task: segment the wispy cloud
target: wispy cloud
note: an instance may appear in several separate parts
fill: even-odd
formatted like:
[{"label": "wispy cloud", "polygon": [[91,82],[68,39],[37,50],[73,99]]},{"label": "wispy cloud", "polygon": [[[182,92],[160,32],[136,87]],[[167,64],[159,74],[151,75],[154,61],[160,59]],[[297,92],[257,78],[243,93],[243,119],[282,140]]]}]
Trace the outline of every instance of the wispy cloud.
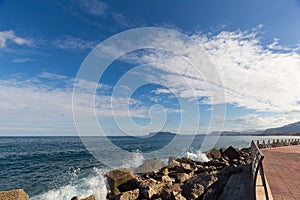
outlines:
[{"label": "wispy cloud", "polygon": [[54,43],[55,46],[61,49],[68,50],[76,51],[89,50],[93,48],[97,45],[97,42],[93,41],[83,40],[83,39],[71,36],[63,36],[58,39],[55,40]]},{"label": "wispy cloud", "polygon": [[212,57],[216,64],[218,71],[221,75],[226,93],[226,103],[235,103],[240,106],[259,111],[284,112],[297,109],[300,113],[300,107],[296,103],[300,98],[300,89],[296,86],[300,84],[300,75],[300,56],[297,52],[297,48],[287,48],[279,44],[277,40],[274,41],[273,45],[269,46],[262,45],[258,35],[259,33],[257,29],[252,30],[229,32],[224,31],[211,38],[203,36],[193,36],[197,39],[201,39],[201,43]]},{"label": "wispy cloud", "polygon": [[[273,43],[265,45],[261,40],[262,35],[261,31],[262,27],[261,25],[253,29],[242,31],[243,30],[231,31],[222,31],[216,34],[194,34],[189,37],[195,42],[194,46],[186,43],[181,37],[174,35],[160,35],[160,37],[148,38],[154,43],[158,45],[171,47],[177,53],[184,56],[187,60],[191,60],[201,46],[212,59],[223,83],[221,87],[225,90],[226,97],[224,101],[215,101],[215,103],[227,103],[261,112],[284,112],[295,111],[300,112],[300,105],[296,103],[300,98],[300,89],[298,86],[300,83],[300,56],[298,52],[298,47],[286,47],[280,44],[277,38]],[[128,62],[143,64],[144,63],[153,63],[153,69],[164,71],[160,74],[162,83],[167,85],[181,97],[186,98],[207,97],[207,101],[201,102],[210,104],[210,94],[218,88],[206,88],[204,79],[199,73],[195,74],[190,66],[189,66],[177,56],[163,51],[145,51],[140,54],[132,54],[126,58]],[[204,59],[199,57],[195,62],[199,62]],[[190,85],[195,90],[190,90]],[[200,71],[205,75],[206,71]],[[164,64],[167,67],[160,67]]]},{"label": "wispy cloud", "polygon": [[63,75],[53,73],[47,72],[43,72],[36,77],[40,78],[44,78],[46,79],[59,81],[60,80],[64,82],[66,82],[66,80],[69,80],[73,82],[74,80],[73,78]]},{"label": "wispy cloud", "polygon": [[124,27],[131,27],[135,25],[124,15],[120,13],[115,12],[117,13],[112,13],[112,16],[115,21],[119,24]]},{"label": "wispy cloud", "polygon": [[33,41],[29,39],[18,36],[17,36],[13,30],[10,30],[6,31],[0,31],[0,48],[4,48],[6,47],[8,43],[10,43],[18,45],[25,45],[29,46],[33,45]]},{"label": "wispy cloud", "polygon": [[[47,72],[44,72],[36,76],[31,76],[27,74],[16,74],[6,79],[0,79],[0,107],[1,111],[0,118],[0,127],[7,127],[0,129],[0,135],[9,133],[16,134],[22,134],[25,129],[30,134],[39,130],[49,134],[76,134],[73,119],[73,106],[76,106],[76,109],[79,110],[84,120],[89,121],[85,116],[91,116],[90,113],[96,112],[100,119],[111,121],[113,116],[118,118],[127,117],[148,118],[149,107],[145,106],[141,101],[131,98],[115,97],[99,92],[95,94],[95,105],[92,101],[90,94],[85,91],[95,87],[99,90],[111,91],[112,88],[108,85],[101,84],[85,80],[76,80],[87,89],[82,88],[80,96],[83,99],[76,105],[72,102],[73,86],[75,78]],[[169,112],[177,112],[179,111],[170,109]],[[90,124],[87,123],[86,128],[89,129]],[[112,102],[115,102],[114,107],[112,107]],[[92,135],[94,130],[91,130]]]},{"label": "wispy cloud", "polygon": [[12,62],[17,63],[23,63],[28,62],[33,60],[30,58],[16,58],[12,60]]},{"label": "wispy cloud", "polygon": [[106,3],[105,3],[100,0],[79,0],[79,6],[86,12],[91,15],[99,16],[104,15],[107,8],[108,7]]},{"label": "wispy cloud", "polygon": [[282,126],[291,123],[299,121],[299,119],[300,115],[279,115],[265,116],[257,114],[249,114],[239,117],[231,118],[227,118],[225,124],[225,130],[232,130],[239,131],[255,129],[258,130],[263,130],[267,128],[270,128]]},{"label": "wispy cloud", "polygon": [[[213,61],[223,84],[208,88],[201,73],[205,75],[206,71],[196,72],[181,58],[169,52],[158,50],[141,51],[140,53],[131,53],[122,60],[132,63],[149,64],[141,71],[132,71],[132,77],[155,84],[158,78],[163,88],[154,90],[152,94],[163,95],[175,94],[174,96],[190,100],[201,99],[201,104],[211,104],[211,94],[221,88],[225,90],[226,99],[216,99],[215,104],[225,103],[251,110],[256,114],[227,119],[227,129],[232,130],[250,129],[254,128],[261,129],[285,124],[299,120],[300,116],[300,69],[300,58],[298,47],[285,47],[277,38],[270,44],[263,44],[261,40],[261,26],[250,30],[224,31],[213,34],[196,33],[190,36],[194,44],[187,43],[176,35],[154,35],[148,40],[160,46],[168,46],[188,60],[194,59],[200,45]],[[74,78],[62,75],[45,72],[33,77],[29,77],[17,75],[9,78],[0,80],[0,106],[1,112],[0,121],[4,127],[16,127],[10,124],[14,124],[18,127],[34,127],[33,123],[42,124],[53,124],[53,127],[69,128],[74,126],[72,112],[72,95]],[[102,118],[115,116],[120,117],[128,117],[130,107],[130,117],[149,118],[149,107],[144,105],[144,101],[130,98],[112,97],[104,93],[97,93],[95,97],[97,114]],[[85,50],[93,48],[96,43],[69,36],[66,36],[55,41],[55,45],[59,48],[69,50]],[[94,112],[92,100],[86,92],[97,84],[84,80],[79,80],[84,87],[81,96],[83,101],[77,106],[82,112]],[[106,53],[116,54],[121,49],[110,47],[106,48]],[[98,84],[97,88],[106,91],[113,90],[109,85]],[[177,113],[183,110],[166,107],[167,112]],[[148,98],[154,102],[163,102],[157,98]],[[112,112],[111,102],[117,102]],[[204,59],[199,57],[195,62],[199,62]],[[121,85],[123,91],[127,85]]]}]

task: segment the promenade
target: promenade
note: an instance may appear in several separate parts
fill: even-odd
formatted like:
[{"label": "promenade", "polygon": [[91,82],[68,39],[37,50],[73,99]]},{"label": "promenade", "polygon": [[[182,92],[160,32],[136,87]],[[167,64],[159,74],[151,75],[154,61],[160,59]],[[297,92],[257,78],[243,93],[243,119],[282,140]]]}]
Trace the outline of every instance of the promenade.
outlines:
[{"label": "promenade", "polygon": [[293,146],[286,146],[273,148],[261,149],[261,150],[265,157],[263,161],[263,164],[266,178],[268,182],[271,192],[273,196],[274,200],[300,200],[300,145],[295,145]]}]

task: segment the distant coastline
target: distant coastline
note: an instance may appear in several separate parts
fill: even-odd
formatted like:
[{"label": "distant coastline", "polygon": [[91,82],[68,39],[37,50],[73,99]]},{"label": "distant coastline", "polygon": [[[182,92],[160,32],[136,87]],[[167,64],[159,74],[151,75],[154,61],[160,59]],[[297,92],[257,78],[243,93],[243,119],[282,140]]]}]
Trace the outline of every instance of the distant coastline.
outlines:
[{"label": "distant coastline", "polygon": [[151,136],[149,137],[156,136],[170,136],[174,137],[174,136],[178,135],[178,134],[170,132],[152,132],[150,133],[146,136]]},{"label": "distant coastline", "polygon": [[[279,133],[272,133],[256,132],[248,133],[240,132],[236,132],[224,131],[220,133],[220,132],[215,131],[209,134],[196,134],[196,136],[235,136],[300,136],[300,132],[292,133],[285,132]],[[177,135],[182,136],[194,136],[192,135],[180,134],[169,132],[152,132],[145,136],[151,137],[153,136],[158,137],[169,136],[173,137]]]},{"label": "distant coastline", "polygon": [[[220,136],[300,136],[300,132],[292,133],[284,133],[286,132],[280,133],[248,133],[236,132],[232,132],[224,131],[226,132],[221,132]],[[213,132],[209,135],[219,135],[219,133]]]}]

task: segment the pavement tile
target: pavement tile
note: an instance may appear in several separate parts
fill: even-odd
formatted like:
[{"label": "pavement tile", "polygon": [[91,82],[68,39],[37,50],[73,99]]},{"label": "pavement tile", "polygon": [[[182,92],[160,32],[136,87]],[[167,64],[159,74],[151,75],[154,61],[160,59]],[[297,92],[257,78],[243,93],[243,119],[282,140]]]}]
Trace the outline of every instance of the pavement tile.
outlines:
[{"label": "pavement tile", "polygon": [[274,200],[300,200],[300,145],[293,146],[289,146],[276,148],[265,149],[261,149],[265,157],[263,161],[263,165],[266,177],[268,181]]}]

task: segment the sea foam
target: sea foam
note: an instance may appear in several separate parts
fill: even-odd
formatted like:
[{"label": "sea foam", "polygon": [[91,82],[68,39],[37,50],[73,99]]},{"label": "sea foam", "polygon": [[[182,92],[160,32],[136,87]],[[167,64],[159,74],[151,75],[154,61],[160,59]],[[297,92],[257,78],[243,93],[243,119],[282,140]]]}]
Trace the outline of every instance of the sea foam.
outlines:
[{"label": "sea foam", "polygon": [[31,198],[28,200],[54,200],[52,199],[59,200],[70,200],[72,197],[77,196],[81,197],[81,198],[89,196],[93,194],[95,196],[96,200],[106,200],[107,188],[103,170],[97,168],[93,168],[93,173],[89,176],[85,178],[79,179],[67,185],[55,190],[51,190],[43,194]]},{"label": "sea foam", "polygon": [[123,165],[121,167],[125,168],[129,168],[131,167],[135,168],[139,166],[143,163],[145,159],[143,155],[144,154],[139,151],[134,151],[136,152],[132,152],[131,156],[123,159]]},{"label": "sea foam", "polygon": [[195,161],[206,162],[210,161],[209,160],[206,155],[207,154],[203,153],[199,150],[195,152],[195,153],[187,151],[185,152],[184,157],[188,158]]}]

